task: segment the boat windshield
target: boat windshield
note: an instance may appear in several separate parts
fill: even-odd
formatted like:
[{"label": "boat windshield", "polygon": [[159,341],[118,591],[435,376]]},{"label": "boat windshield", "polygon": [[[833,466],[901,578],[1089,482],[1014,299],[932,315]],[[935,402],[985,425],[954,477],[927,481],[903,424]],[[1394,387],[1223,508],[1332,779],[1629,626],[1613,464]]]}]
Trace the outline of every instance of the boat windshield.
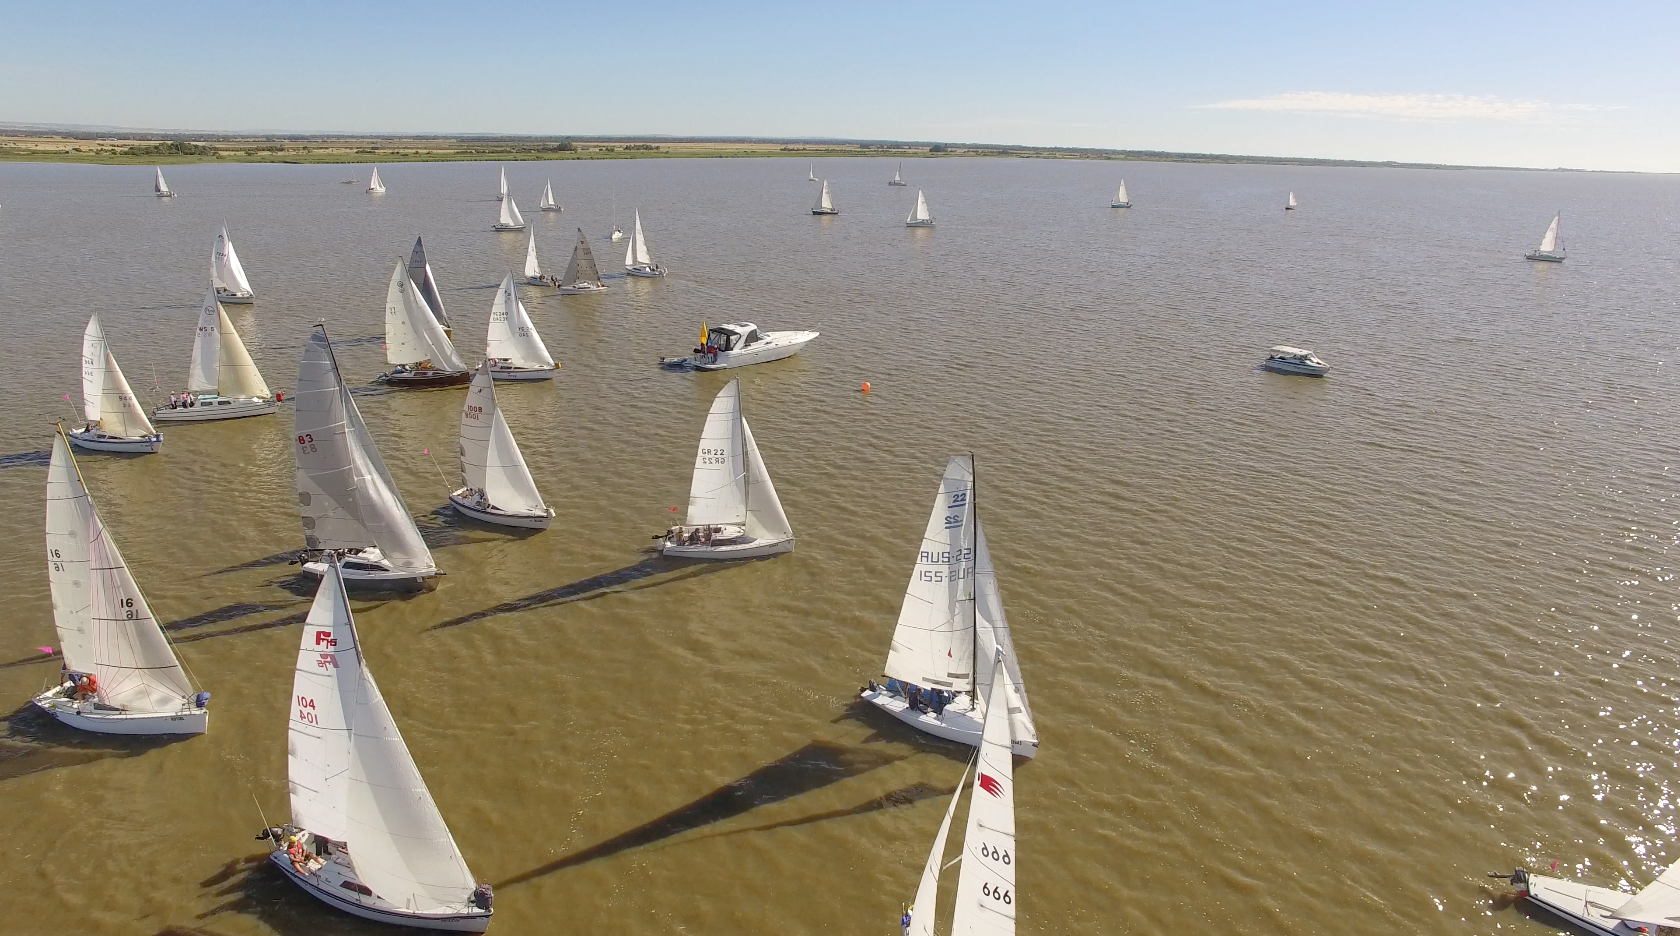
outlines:
[{"label": "boat windshield", "polygon": [[722,351],[730,351],[736,347],[736,342],[740,337],[737,333],[719,328],[709,329],[707,344]]}]

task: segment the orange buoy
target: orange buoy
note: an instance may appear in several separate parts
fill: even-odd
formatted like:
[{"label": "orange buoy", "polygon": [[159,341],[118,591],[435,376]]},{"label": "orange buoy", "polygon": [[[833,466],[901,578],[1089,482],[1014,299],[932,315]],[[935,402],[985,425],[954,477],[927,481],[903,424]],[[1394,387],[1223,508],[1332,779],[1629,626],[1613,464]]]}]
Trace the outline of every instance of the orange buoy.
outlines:
[{"label": "orange buoy", "polygon": [[866,381],[861,384],[860,392],[867,393],[870,391],[871,387],[869,382]]}]

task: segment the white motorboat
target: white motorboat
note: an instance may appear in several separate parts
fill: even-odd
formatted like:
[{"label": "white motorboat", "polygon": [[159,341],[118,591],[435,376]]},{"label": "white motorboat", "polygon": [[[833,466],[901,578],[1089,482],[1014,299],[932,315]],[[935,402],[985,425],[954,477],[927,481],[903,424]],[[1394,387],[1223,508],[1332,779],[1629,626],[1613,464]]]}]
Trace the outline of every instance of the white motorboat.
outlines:
[{"label": "white motorboat", "polygon": [[1294,193],[1290,190],[1284,210],[1288,211],[1297,210],[1297,201]]},{"label": "white motorboat", "polygon": [[459,463],[462,485],[448,496],[456,512],[485,523],[521,528],[546,529],[555,513],[543,501],[497,401],[490,361],[486,360],[480,367],[470,387],[462,410],[459,437]]},{"label": "white motorboat", "polygon": [[498,201],[507,200],[509,189],[504,167],[499,167],[500,178],[499,179],[499,186]]},{"label": "white motorboat", "polygon": [[542,286],[552,286],[553,282],[542,273],[535,243],[535,233],[533,227],[528,234],[527,250],[523,268],[524,281],[527,285]]},{"label": "white motorboat", "polygon": [[386,189],[380,177],[378,168],[376,165],[372,171],[369,184],[366,191],[373,194],[384,194]]},{"label": "white motorboat", "polygon": [[525,229],[526,224],[514,200],[510,195],[500,200],[498,210],[498,219],[491,229],[498,232],[513,232]]},{"label": "white motorboat", "polygon": [[625,257],[626,273],[631,276],[652,278],[667,275],[664,267],[651,261],[645,237],[637,210],[635,214],[632,233]]},{"label": "white motorboat", "polygon": [[161,449],[162,436],[151,424],[108,346],[99,317],[95,313],[85,328],[82,357],[82,391],[85,425],[68,433],[69,443],[86,450],[130,454],[155,453]]},{"label": "white motorboat", "polygon": [[378,380],[392,387],[408,389],[427,389],[463,385],[471,381],[471,373],[438,322],[420,291],[409,277],[406,266],[399,260],[395,265],[388,287],[385,321],[385,343],[387,362],[397,366],[391,371],[380,375]]},{"label": "white motorboat", "polygon": [[1130,208],[1131,206],[1124,178],[1122,179],[1116,196],[1114,200],[1111,204],[1111,208]]},{"label": "white motorboat", "polygon": [[696,349],[689,363],[698,370],[719,370],[770,362],[792,356],[821,334],[815,331],[760,332],[757,326],[749,322],[716,325],[708,329],[704,346]]},{"label": "white motorboat", "polygon": [[1560,231],[1561,217],[1560,211],[1551,222],[1536,250],[1525,255],[1527,260],[1562,263],[1566,258],[1565,251]]},{"label": "white motorboat", "polygon": [[559,292],[563,295],[588,294],[603,291],[607,288],[601,281],[600,274],[591,249],[581,228],[579,228],[577,241],[567,267],[562,275],[558,285]]},{"label": "white motorboat", "polygon": [[839,210],[834,206],[828,182],[825,178],[822,182],[821,190],[816,202],[811,211],[812,215],[839,215]]},{"label": "white motorboat", "polygon": [[551,179],[546,183],[542,197],[539,203],[539,209],[542,211],[553,211],[558,212],[563,210],[562,206],[558,204],[553,195]]},{"label": "white motorboat", "polygon": [[893,179],[887,184],[892,187],[904,187],[908,184],[901,178],[902,163],[900,163],[895,171]]},{"label": "white motorboat", "polygon": [[167,184],[161,171],[161,167],[155,167],[154,194],[158,197],[175,197],[176,193],[171,190]]},{"label": "white motorboat", "polygon": [[278,402],[262,377],[212,288],[208,290],[202,306],[190,363],[187,389],[178,402],[172,393],[170,405],[157,407],[151,417],[158,422],[202,422],[271,414],[277,410]]},{"label": "white motorboat", "polygon": [[346,579],[335,562],[328,564],[303,627],[288,706],[287,770],[291,818],[287,825],[264,829],[257,838],[270,841],[270,861],[308,894],[341,911],[373,921],[421,929],[484,933],[492,916],[493,891],[474,880],[369,670],[345,593]]},{"label": "white motorboat", "polygon": [[1309,350],[1287,346],[1275,346],[1271,350],[1263,365],[1265,369],[1285,374],[1324,377],[1330,367]]},{"label": "white motorboat", "polygon": [[226,304],[249,304],[254,302],[254,294],[225,225],[223,225],[213,246],[212,263],[212,282],[218,300]]},{"label": "white motorboat", "polygon": [[984,532],[977,514],[977,491],[972,456],[950,457],[903,600],[884,671],[888,682],[882,687],[871,681],[860,697],[924,733],[977,747],[988,724],[988,703],[998,693],[994,670],[984,662],[999,658],[1007,680],[1006,693],[1015,755],[1032,758],[1038,750],[1038,739]]},{"label": "white motorboat", "polygon": [[[1012,747],[1019,753],[1011,719],[1005,713],[1009,707],[1008,672],[1000,658],[987,668],[993,671],[983,731],[973,765],[975,774],[969,797],[969,810],[964,837],[961,861],[950,933],[968,936],[1014,936],[1019,903],[1013,777]],[[952,819],[967,776],[965,770],[939,829],[902,930],[904,936],[934,936],[939,875],[945,866],[944,853]]]},{"label": "white motorboat", "polygon": [[438,572],[431,554],[392,479],[340,373],[324,326],[317,325],[304,349],[298,377],[294,433],[297,497],[301,512],[306,550],[302,557],[304,574],[319,578],[327,574],[333,555],[342,555],[342,572],[347,581],[372,587],[421,588]]},{"label": "white motorboat", "polygon": [[437,282],[424,250],[423,238],[417,237],[409,262],[409,276],[445,334],[452,338],[452,326],[444,306]]},{"label": "white motorboat", "polygon": [[919,189],[916,204],[906,221],[906,227],[933,227],[934,225],[924,193]]},{"label": "white motorboat", "polygon": [[35,697],[32,703],[66,725],[91,732],[127,735],[202,734],[207,728],[208,693],[196,693],[93,503],[61,427],[54,438],[47,483],[46,543],[53,612],[65,673],[59,684]]},{"label": "white motorboat", "polygon": [[792,552],[795,538],[740,406],[739,380],[733,380],[717,394],[705,424],[696,456],[685,524],[669,528],[661,538],[661,551],[665,556],[702,559],[744,559]]},{"label": "white motorboat", "polygon": [[504,279],[493,302],[487,334],[486,355],[493,379],[507,381],[531,381],[552,379],[558,369],[517,294],[512,276],[508,274]]},{"label": "white motorboat", "polygon": [[[1621,890],[1541,875],[1518,868],[1508,878],[1521,897],[1595,936],[1643,936],[1650,933],[1671,933],[1680,921],[1680,862],[1676,862],[1638,893],[1631,895]],[[1506,878],[1501,872],[1489,877]]]}]

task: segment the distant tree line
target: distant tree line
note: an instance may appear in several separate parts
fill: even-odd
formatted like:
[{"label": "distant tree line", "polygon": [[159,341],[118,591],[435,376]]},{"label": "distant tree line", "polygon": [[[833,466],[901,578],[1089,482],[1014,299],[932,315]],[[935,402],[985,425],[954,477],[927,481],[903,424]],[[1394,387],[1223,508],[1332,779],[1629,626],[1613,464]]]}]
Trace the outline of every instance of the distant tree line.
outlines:
[{"label": "distant tree line", "polygon": [[137,145],[126,148],[122,153],[132,156],[215,156],[220,152],[216,147],[182,140],[175,140],[151,145]]}]

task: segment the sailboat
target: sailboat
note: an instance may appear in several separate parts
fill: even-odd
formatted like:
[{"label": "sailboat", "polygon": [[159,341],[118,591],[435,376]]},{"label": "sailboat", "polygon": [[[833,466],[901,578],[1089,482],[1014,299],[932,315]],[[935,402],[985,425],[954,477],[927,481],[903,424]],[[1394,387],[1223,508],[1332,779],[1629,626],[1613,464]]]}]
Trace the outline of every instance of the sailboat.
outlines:
[{"label": "sailboat", "polygon": [[814,215],[837,215],[840,211],[834,206],[828,182],[825,178],[822,182],[822,187],[816,203],[810,212]]},{"label": "sailboat", "polygon": [[329,574],[329,554],[342,554],[342,573],[349,581],[387,587],[424,587],[426,579],[438,574],[432,557],[394,483],[340,373],[324,325],[317,325],[304,349],[299,372],[295,410],[296,484],[306,547],[302,557],[304,574],[319,578]]},{"label": "sailboat", "polygon": [[493,225],[493,231],[508,232],[524,230],[526,224],[514,200],[510,195],[500,200],[498,211],[498,220]]},{"label": "sailboat", "polygon": [[1533,873],[1519,867],[1512,874],[1492,873],[1489,877],[1506,878],[1516,887],[1518,895],[1588,932],[1600,936],[1640,936],[1647,933],[1668,933],[1680,919],[1680,862],[1676,862],[1636,894]]},{"label": "sailboat", "polygon": [[1122,179],[1116,196],[1110,208],[1131,208],[1124,178]]},{"label": "sailboat", "polygon": [[1015,755],[1034,757],[1038,740],[1003,606],[995,571],[977,512],[974,466],[972,455],[950,457],[906,591],[884,670],[888,680],[884,687],[871,682],[860,697],[908,724],[933,736],[978,746],[987,712],[986,702],[996,691],[990,668],[976,669],[976,663],[1001,654],[1008,679],[1009,714]]},{"label": "sailboat", "polygon": [[[1012,723],[1008,715],[1007,671],[1001,658],[994,661],[992,687],[975,762],[956,896],[950,933],[965,936],[1014,936],[1018,903],[1012,754]],[[948,833],[967,773],[965,769],[936,836],[904,929],[905,936],[934,936],[938,885]]]},{"label": "sailboat", "polygon": [[935,225],[932,218],[923,192],[919,189],[916,205],[906,221],[906,227],[931,227]]},{"label": "sailboat", "polygon": [[504,279],[493,302],[488,328],[486,354],[494,378],[499,380],[530,381],[551,379],[558,369],[517,295],[513,279],[510,273]]},{"label": "sailboat", "polygon": [[1565,252],[1560,230],[1561,211],[1554,218],[1543,236],[1542,240],[1536,250],[1525,255],[1527,260],[1562,263],[1565,259]]},{"label": "sailboat", "polygon": [[278,403],[251,358],[227,314],[210,289],[202,305],[190,362],[187,388],[178,406],[174,401],[153,411],[152,418],[160,422],[188,422],[220,420],[275,413]]},{"label": "sailboat", "polygon": [[617,225],[616,218],[616,197],[613,203],[613,225],[609,240],[615,243],[623,239],[625,235],[621,228]]},{"label": "sailboat", "polygon": [[505,200],[508,196],[508,184],[505,172],[505,167],[499,167],[500,175],[498,201]]},{"label": "sailboat", "polygon": [[228,304],[248,304],[254,302],[254,294],[224,223],[213,246],[212,261],[212,281],[218,301]]},{"label": "sailboat", "polygon": [[384,194],[386,189],[380,177],[377,166],[375,166],[372,171],[369,184],[366,191],[375,194]]},{"label": "sailboat", "polygon": [[417,237],[409,262],[409,278],[413,282],[446,335],[452,336],[452,327],[444,306],[435,277],[427,259],[421,237]]},{"label": "sailboat", "polygon": [[[497,404],[491,360],[486,360],[480,367],[470,387],[462,410],[459,440],[459,462],[462,486],[449,494],[449,500],[456,511],[466,517],[486,523],[529,529],[547,529],[555,511],[544,503],[508,425]],[[504,284],[511,289],[511,278]]]},{"label": "sailboat", "polygon": [[33,704],[69,726],[92,732],[129,735],[201,734],[206,731],[209,694],[195,692],[90,498],[61,426],[54,438],[47,483],[46,543],[53,612],[66,674],[59,684],[35,697]]},{"label": "sailboat", "polygon": [[257,838],[269,840],[273,865],[307,893],[338,910],[370,920],[416,928],[462,932],[485,932],[492,916],[493,892],[489,885],[476,884],[368,668],[345,593],[345,580],[336,561],[328,564],[305,621],[294,671],[287,730],[287,766],[291,821],[283,826],[264,829]]},{"label": "sailboat", "polygon": [[1286,211],[1296,210],[1297,204],[1295,194],[1291,191],[1289,193],[1285,208]]},{"label": "sailboat", "polygon": [[161,171],[161,167],[155,167],[154,194],[158,197],[175,197],[176,193],[171,190],[167,184]]},{"label": "sailboat", "polygon": [[529,232],[526,255],[523,268],[526,285],[548,286],[553,284],[542,272],[536,249],[534,229]]},{"label": "sailboat", "polygon": [[739,380],[732,380],[716,395],[701,436],[693,472],[685,525],[671,527],[662,537],[661,551],[665,556],[712,559],[741,559],[792,552],[795,538],[741,408]]},{"label": "sailboat", "polygon": [[625,265],[628,275],[639,277],[662,277],[667,273],[664,267],[651,261],[644,233],[640,222],[638,209],[635,214],[631,240],[627,248],[625,259]]},{"label": "sailboat", "polygon": [[908,184],[903,181],[901,176],[902,162],[898,166],[895,170],[895,174],[892,180],[888,184],[893,187],[904,187]]},{"label": "sailboat", "polygon": [[559,282],[559,292],[563,295],[592,293],[605,290],[606,286],[601,282],[599,271],[583,231],[579,227],[577,241],[568,265]]},{"label": "sailboat", "polygon": [[808,181],[813,182],[818,182],[819,180],[814,171],[814,163],[808,171]]},{"label": "sailboat", "polygon": [[409,277],[406,266],[399,260],[395,266],[388,286],[385,322],[385,339],[387,362],[396,366],[395,370],[378,376],[380,381],[394,387],[421,389],[463,385],[470,381],[472,374],[444,332],[419,290]]},{"label": "sailboat", "polygon": [[69,443],[88,450],[134,454],[158,452],[161,448],[162,436],[151,424],[108,346],[99,317],[95,313],[85,328],[82,357],[82,390],[85,425],[68,433]]},{"label": "sailboat", "polygon": [[546,183],[542,197],[539,203],[539,209],[542,211],[562,211],[563,209],[556,201],[553,194],[551,179]]}]

